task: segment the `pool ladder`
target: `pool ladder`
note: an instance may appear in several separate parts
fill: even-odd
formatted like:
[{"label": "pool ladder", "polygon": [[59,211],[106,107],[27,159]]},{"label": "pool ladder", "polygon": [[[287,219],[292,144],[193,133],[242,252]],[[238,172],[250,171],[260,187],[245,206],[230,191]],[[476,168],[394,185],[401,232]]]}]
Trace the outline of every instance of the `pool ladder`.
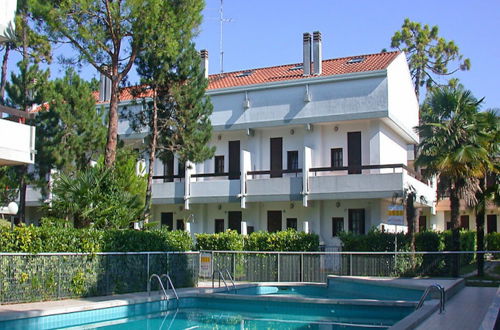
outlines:
[{"label": "pool ladder", "polygon": [[[151,284],[152,280],[156,278],[158,281],[161,289],[164,295],[164,299],[168,300],[167,301],[167,306],[168,304],[169,298],[166,291],[169,289],[169,284],[174,294],[177,301],[177,304],[179,304],[179,298],[175,288],[172,282],[171,277],[167,274],[163,274],[160,276],[156,274],[152,274],[149,279],[148,281],[147,288],[148,294],[150,297],[151,293]],[[166,278],[167,288],[166,290],[163,284],[163,278]]]},{"label": "pool ladder", "polygon": [[214,271],[212,274],[212,288],[214,288],[215,275],[216,273],[219,277],[219,288],[220,286],[220,280],[222,279],[223,282],[228,292],[230,291],[225,278],[223,274],[223,271],[226,273],[228,277],[228,278],[231,282],[234,291],[236,294],[236,290],[235,283],[228,269],[224,269],[222,272],[221,270]]},{"label": "pool ladder", "polygon": [[439,284],[435,283],[426,288],[416,307],[416,309],[418,309],[422,307],[427,297],[433,290],[438,292],[440,296],[440,300],[439,304],[440,309],[440,313],[444,313],[442,312],[445,311],[445,291],[443,287]]}]

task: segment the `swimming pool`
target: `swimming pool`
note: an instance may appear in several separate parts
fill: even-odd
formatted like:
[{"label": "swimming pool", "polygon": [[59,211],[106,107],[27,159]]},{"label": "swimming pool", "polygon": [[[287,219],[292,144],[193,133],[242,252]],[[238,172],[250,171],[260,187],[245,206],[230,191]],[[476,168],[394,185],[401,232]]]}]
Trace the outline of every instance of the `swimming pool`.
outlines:
[{"label": "swimming pool", "polygon": [[249,300],[235,298],[187,297],[176,301],[160,301],[87,311],[0,322],[0,329],[56,329],[63,328],[136,329],[214,329],[259,329],[263,328],[282,329],[296,329],[300,328],[315,329],[383,329],[391,326],[412,312],[415,307],[401,305],[389,306],[361,305],[354,306],[346,304],[316,303],[291,303],[283,301],[272,301],[259,299]]}]

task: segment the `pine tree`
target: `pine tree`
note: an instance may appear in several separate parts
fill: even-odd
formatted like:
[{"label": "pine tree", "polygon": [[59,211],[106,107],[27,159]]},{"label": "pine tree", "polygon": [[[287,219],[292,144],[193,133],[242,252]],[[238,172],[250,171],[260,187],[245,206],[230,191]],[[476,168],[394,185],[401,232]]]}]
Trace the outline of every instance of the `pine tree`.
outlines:
[{"label": "pine tree", "polygon": [[[129,117],[137,131],[146,126],[149,130],[147,151],[149,155],[148,181],[144,213],[145,220],[149,218],[151,198],[152,179],[155,159],[159,156],[164,160],[172,156],[173,151],[177,154],[181,162],[188,160],[198,162],[211,157],[214,150],[205,146],[211,135],[211,126],[209,118],[212,111],[212,106],[209,99],[203,96],[208,83],[200,69],[200,58],[191,40],[201,21],[201,11],[203,7],[203,0],[185,0],[176,2],[150,3],[147,6],[148,17],[143,20],[143,28],[140,33],[144,47],[137,57],[136,62],[142,85],[134,89],[136,95],[143,95],[147,90],[148,98],[143,101],[144,111]],[[164,17],[171,18],[166,23]]]},{"label": "pine tree", "polygon": [[95,99],[92,94],[91,84],[81,79],[74,70],[68,69],[64,77],[50,82],[45,99],[49,101],[35,119],[37,134],[36,144],[37,156],[35,162],[35,168],[42,186],[46,183],[44,179],[51,169],[57,169],[65,172],[80,171],[87,167],[91,160],[96,160],[104,148],[106,133],[106,128],[103,120],[103,116],[95,106]]}]

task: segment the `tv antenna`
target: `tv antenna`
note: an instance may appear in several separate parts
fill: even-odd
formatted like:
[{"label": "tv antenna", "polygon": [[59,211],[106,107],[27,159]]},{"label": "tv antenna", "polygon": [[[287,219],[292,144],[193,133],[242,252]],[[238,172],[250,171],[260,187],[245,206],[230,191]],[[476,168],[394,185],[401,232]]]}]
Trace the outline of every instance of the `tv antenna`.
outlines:
[{"label": "tv antenna", "polygon": [[220,65],[221,75],[224,71],[223,66],[224,59],[223,40],[223,27],[224,23],[228,23],[234,21],[230,18],[225,18],[223,12],[223,0],[220,0],[219,18],[220,28]]}]

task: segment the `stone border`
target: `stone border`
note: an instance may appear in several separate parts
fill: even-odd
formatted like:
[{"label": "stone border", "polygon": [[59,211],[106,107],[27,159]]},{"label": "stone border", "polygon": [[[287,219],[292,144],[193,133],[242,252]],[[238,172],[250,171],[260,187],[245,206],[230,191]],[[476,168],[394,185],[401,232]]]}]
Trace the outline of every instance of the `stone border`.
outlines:
[{"label": "stone border", "polygon": [[479,329],[482,330],[490,330],[495,329],[495,326],[499,326],[500,324],[500,286],[497,290],[496,294],[483,320]]}]

